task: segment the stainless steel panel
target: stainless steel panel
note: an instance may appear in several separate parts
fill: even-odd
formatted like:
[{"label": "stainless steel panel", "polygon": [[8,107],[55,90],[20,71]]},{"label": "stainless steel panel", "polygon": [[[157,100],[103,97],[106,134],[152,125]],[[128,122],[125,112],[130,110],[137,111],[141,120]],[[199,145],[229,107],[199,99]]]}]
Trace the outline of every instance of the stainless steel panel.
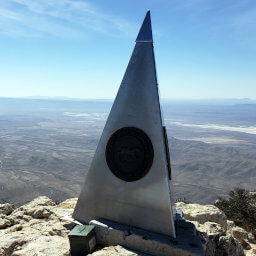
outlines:
[{"label": "stainless steel panel", "polygon": [[[87,223],[93,219],[101,218],[110,220],[155,232],[169,235],[175,237],[174,217],[173,213],[171,195],[171,182],[168,178],[168,167],[159,101],[153,47],[153,42],[137,42],[134,49],[122,82],[108,118],[101,137],[89,170],[86,177],[84,185],[74,212],[73,217],[80,222]],[[148,173],[142,178],[136,181],[131,182],[127,182],[116,177],[110,170],[106,161],[105,152],[108,141],[114,132],[123,127],[135,127],[144,131],[151,140],[154,151],[154,157],[152,165]],[[144,22],[149,22],[150,16],[148,13]],[[149,29],[148,25],[143,28]],[[144,33],[148,34],[148,30]]]}]

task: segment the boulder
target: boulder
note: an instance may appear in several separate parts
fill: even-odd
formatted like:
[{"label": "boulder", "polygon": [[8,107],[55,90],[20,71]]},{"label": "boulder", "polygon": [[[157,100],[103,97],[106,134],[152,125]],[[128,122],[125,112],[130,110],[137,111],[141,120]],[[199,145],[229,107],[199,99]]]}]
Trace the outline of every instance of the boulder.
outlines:
[{"label": "boulder", "polygon": [[15,208],[14,205],[7,203],[3,204],[0,204],[0,216],[1,214],[5,215],[9,215]]},{"label": "boulder", "polygon": [[205,254],[207,256],[241,256],[245,255],[243,248],[240,242],[229,233],[228,230],[231,230],[235,223],[228,221],[224,213],[216,207],[212,205],[186,204],[182,202],[178,202],[175,206],[182,209],[183,213],[183,217],[187,220],[192,222],[201,236],[202,241],[204,242]]},{"label": "boulder", "polygon": [[2,213],[0,216],[0,229],[3,229],[12,225],[11,221],[4,215]]},{"label": "boulder", "polygon": [[201,224],[197,222],[193,221],[193,223],[196,227],[197,231],[198,231],[205,236],[206,236],[211,239],[215,239],[216,237],[226,235],[226,231],[224,229],[220,224],[213,222],[206,222],[203,224]]},{"label": "boulder", "polygon": [[117,245],[119,246],[112,246],[106,247],[100,250],[88,255],[89,256],[138,256],[140,255],[136,253],[127,249],[123,248],[124,247]]},{"label": "boulder", "polygon": [[252,233],[248,232],[248,241],[253,244],[256,244],[256,240]]},{"label": "boulder", "polygon": [[34,241],[29,241],[26,245],[17,247],[15,252],[12,253],[12,256],[20,256],[31,255],[50,256],[48,255],[55,256],[68,256],[70,255],[69,250],[69,245],[67,242],[67,238],[59,236],[60,235],[55,235],[53,236],[43,236],[39,237]]},{"label": "boulder", "polygon": [[183,217],[187,220],[193,221],[197,221],[198,223],[202,224],[206,222],[214,222],[220,224],[226,231],[227,229],[227,220],[226,216],[220,209],[213,205],[208,205],[192,204],[188,204],[181,202],[179,202],[175,204],[176,208],[181,208],[183,213]]},{"label": "boulder", "polygon": [[234,238],[229,234],[225,235],[227,236],[221,236],[217,242],[216,245],[216,250],[215,255],[218,256],[240,256],[245,255],[242,247],[238,240],[237,240]]},{"label": "boulder", "polygon": [[76,205],[78,198],[70,198],[72,199],[68,199],[62,202],[58,205],[59,207],[68,209],[72,209],[72,211],[73,211]]},{"label": "boulder", "polygon": [[[0,256],[15,256],[36,255],[44,256],[48,255],[59,256],[70,255],[69,250],[68,234],[70,230],[74,225],[66,220],[62,222],[61,217],[65,216],[67,212],[69,213],[74,210],[63,208],[50,199],[46,197],[38,197],[29,203],[12,211],[4,211],[10,215],[0,215],[0,226],[2,226],[0,237]],[[68,204],[61,204],[66,207]]]},{"label": "boulder", "polygon": [[230,232],[231,232],[232,228],[234,228],[236,226],[234,222],[235,221],[227,220],[227,231]]},{"label": "boulder", "polygon": [[249,232],[248,232],[242,228],[237,226],[234,226],[230,231],[231,235],[239,241],[242,245],[245,250],[250,250],[252,248],[251,244],[255,244],[256,242],[256,241],[253,235]]},{"label": "boulder", "polygon": [[243,229],[243,228],[236,226],[232,228],[231,231],[232,236],[234,237],[241,243],[244,241],[242,240],[247,240],[248,238],[248,232]]}]

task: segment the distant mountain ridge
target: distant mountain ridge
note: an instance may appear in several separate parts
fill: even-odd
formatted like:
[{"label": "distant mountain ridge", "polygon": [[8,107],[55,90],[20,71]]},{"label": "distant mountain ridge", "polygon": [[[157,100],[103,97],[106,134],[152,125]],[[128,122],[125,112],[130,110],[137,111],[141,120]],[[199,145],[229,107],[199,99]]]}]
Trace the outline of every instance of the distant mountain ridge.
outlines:
[{"label": "distant mountain ridge", "polygon": [[[7,99],[0,98],[0,159],[0,203],[11,202],[20,205],[31,200],[33,196],[45,195],[61,201],[67,198],[78,196],[103,128],[112,103],[103,101],[82,101]],[[191,202],[206,203],[212,203],[219,195],[224,196],[227,192],[235,187],[242,187],[253,190],[256,183],[256,137],[253,133],[256,129],[256,105],[213,105],[191,104],[176,104],[167,102],[162,104],[164,120],[169,140],[174,189],[175,197],[187,197]],[[237,127],[243,127],[240,131]],[[251,133],[245,130],[250,129]]]}]

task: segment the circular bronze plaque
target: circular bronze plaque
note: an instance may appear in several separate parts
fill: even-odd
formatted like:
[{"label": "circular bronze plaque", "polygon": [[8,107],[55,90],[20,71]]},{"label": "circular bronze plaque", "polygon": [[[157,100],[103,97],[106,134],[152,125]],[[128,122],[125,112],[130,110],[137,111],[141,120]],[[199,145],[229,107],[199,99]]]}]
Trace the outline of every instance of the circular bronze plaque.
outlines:
[{"label": "circular bronze plaque", "polygon": [[148,172],[151,167],[153,160],[154,156],[154,152],[152,144],[150,138],[146,134],[146,133],[139,129],[134,127],[125,127],[120,129],[113,133],[108,142],[106,148],[106,160],[109,167],[112,173],[117,177],[125,181],[130,182],[138,180],[145,176]]}]

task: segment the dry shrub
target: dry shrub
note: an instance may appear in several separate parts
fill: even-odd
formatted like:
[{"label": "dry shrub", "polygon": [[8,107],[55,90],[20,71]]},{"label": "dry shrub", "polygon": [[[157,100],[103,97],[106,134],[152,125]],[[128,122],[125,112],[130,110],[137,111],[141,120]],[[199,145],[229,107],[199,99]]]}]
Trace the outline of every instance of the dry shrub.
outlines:
[{"label": "dry shrub", "polygon": [[243,228],[247,231],[251,232],[254,236],[256,239],[256,192],[250,192],[244,189],[240,188],[235,188],[235,189],[229,192],[229,198],[225,198],[221,197],[215,202],[215,205],[225,213],[228,219],[234,221],[235,224]]}]

